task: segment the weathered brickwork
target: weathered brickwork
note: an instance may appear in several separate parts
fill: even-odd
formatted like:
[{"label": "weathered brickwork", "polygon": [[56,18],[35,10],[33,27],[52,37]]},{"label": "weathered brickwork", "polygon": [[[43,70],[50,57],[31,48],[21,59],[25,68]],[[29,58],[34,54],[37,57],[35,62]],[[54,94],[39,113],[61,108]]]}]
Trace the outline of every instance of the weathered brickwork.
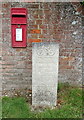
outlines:
[{"label": "weathered brickwork", "polygon": [[[32,42],[54,42],[59,43],[60,48],[59,55],[59,76],[58,80],[62,82],[68,82],[75,85],[81,85],[82,81],[82,18],[81,20],[82,15],[75,10],[71,3],[41,3],[37,2],[39,3],[15,2],[7,2],[2,4],[2,31],[3,42],[2,49],[2,56],[3,64],[2,62],[3,72],[3,86],[2,84],[3,90],[3,94],[5,93],[4,91],[8,90],[12,91],[14,90],[31,89],[32,81],[32,60],[31,62],[32,56]],[[25,48],[12,48],[11,43],[11,28],[10,11],[11,7],[23,7],[27,8],[28,12],[27,26],[27,47]]]},{"label": "weathered brickwork", "polygon": [[[2,4],[0,2],[0,97],[2,94],[1,90],[2,92],[2,18],[1,20],[2,16]],[[1,111],[1,107],[0,109]],[[0,100],[0,102],[1,102],[1,101]]]}]

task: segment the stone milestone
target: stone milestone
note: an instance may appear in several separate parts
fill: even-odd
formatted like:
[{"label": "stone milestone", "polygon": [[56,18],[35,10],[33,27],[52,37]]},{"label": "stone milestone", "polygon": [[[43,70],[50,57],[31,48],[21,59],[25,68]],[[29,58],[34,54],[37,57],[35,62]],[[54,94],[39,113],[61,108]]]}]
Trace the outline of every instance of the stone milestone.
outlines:
[{"label": "stone milestone", "polygon": [[47,43],[32,43],[32,105],[39,106],[37,105],[42,106],[56,106],[57,98],[57,92],[58,76],[58,62],[59,58],[58,60],[59,54],[59,45],[53,42],[49,43],[45,42]]}]

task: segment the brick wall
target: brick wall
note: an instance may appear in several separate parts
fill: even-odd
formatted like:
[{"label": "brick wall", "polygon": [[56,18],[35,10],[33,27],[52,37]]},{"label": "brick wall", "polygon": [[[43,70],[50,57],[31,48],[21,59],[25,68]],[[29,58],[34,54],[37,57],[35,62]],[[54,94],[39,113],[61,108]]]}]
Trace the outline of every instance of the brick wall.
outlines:
[{"label": "brick wall", "polygon": [[0,97],[2,94],[1,90],[2,92],[2,18],[1,20],[2,16],[2,4],[0,2]]},{"label": "brick wall", "polygon": [[[30,89],[31,91],[32,79],[32,63],[31,59],[32,55],[32,42],[54,42],[59,43],[60,48],[59,65],[59,81],[64,82],[68,82],[75,85],[81,85],[82,80],[82,24],[81,17],[82,15],[75,10],[71,3],[55,3],[57,2],[51,3],[29,3],[23,2],[25,3],[17,2],[7,2],[2,4],[2,28],[2,35],[3,39],[2,52],[2,56],[3,64],[2,62],[3,72],[3,84],[2,86],[3,90],[3,94],[7,94],[7,90],[8,91],[12,94],[14,90],[23,90]],[[12,48],[11,43],[11,27],[10,12],[10,8],[12,7],[23,7],[27,8],[28,12],[27,18],[28,23],[27,32],[27,47],[25,48]]]}]

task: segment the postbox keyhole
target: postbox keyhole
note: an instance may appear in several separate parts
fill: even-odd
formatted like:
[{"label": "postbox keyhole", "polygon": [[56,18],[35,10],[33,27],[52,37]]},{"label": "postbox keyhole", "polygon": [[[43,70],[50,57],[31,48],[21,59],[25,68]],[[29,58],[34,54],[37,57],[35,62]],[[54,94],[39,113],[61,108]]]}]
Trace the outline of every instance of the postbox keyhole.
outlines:
[{"label": "postbox keyhole", "polygon": [[18,28],[20,28],[21,25],[18,24]]}]

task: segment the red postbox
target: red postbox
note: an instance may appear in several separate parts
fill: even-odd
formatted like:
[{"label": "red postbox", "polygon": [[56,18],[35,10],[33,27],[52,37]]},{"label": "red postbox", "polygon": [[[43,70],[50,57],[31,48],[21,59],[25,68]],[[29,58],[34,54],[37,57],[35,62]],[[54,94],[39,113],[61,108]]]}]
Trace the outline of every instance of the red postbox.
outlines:
[{"label": "red postbox", "polygon": [[26,47],[26,43],[27,31],[27,12],[26,8],[11,8],[11,29],[12,43],[12,47]]}]

